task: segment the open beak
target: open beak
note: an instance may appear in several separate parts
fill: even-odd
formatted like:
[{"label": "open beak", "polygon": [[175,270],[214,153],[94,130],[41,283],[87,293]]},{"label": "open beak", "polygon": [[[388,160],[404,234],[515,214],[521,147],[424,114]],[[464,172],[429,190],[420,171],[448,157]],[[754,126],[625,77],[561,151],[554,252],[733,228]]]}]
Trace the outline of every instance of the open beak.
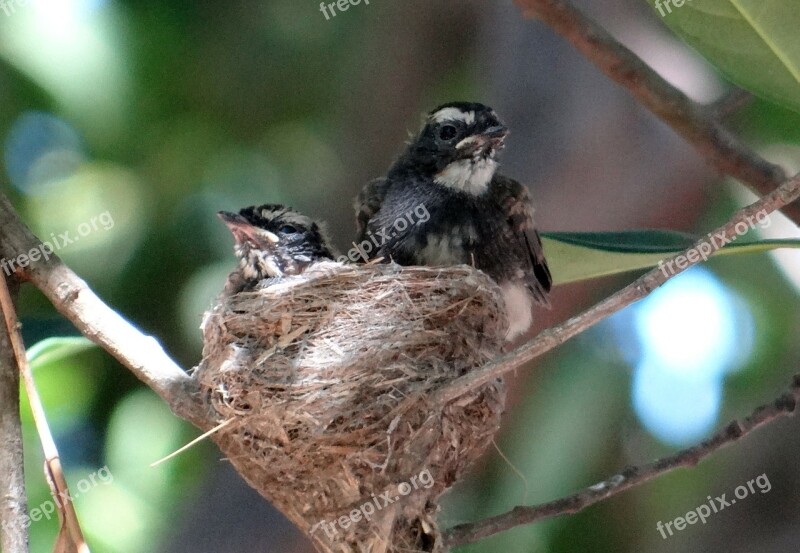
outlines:
[{"label": "open beak", "polygon": [[456,145],[457,149],[467,154],[471,155],[477,152],[486,153],[492,150],[498,150],[502,148],[504,144],[504,140],[508,133],[508,128],[502,125],[498,125],[489,128],[479,134],[471,136],[463,140]]},{"label": "open beak", "polygon": [[242,216],[235,213],[220,211],[217,215],[229,228],[238,244],[249,242],[255,246],[264,249],[272,247],[279,242],[279,237],[271,232],[252,225]]}]

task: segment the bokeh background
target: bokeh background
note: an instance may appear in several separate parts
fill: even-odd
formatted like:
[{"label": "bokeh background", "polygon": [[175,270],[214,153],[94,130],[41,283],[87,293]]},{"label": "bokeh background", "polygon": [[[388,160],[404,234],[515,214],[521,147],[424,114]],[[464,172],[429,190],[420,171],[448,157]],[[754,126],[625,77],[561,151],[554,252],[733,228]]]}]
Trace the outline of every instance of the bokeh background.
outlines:
[{"label": "bokeh background", "polygon": [[[542,229],[564,231],[664,228],[704,233],[753,196],[710,170],[693,150],[545,26],[524,19],[510,0],[371,0],[326,21],[316,0],[219,1],[197,0],[31,0],[25,7],[11,0],[0,13],[0,138],[3,150],[1,187],[39,237],[55,239],[65,231],[81,239],[56,251],[113,307],[155,337],[188,369],[200,359],[200,321],[233,265],[231,237],[214,213],[256,203],[283,202],[328,222],[338,245],[345,249],[354,233],[351,201],[364,182],[383,173],[428,109],[454,99],[480,100],[495,107],[513,131],[503,158],[504,172],[530,185]],[[699,440],[728,421],[779,395],[799,366],[800,259],[794,251],[720,259],[678,277],[654,294],[513,376],[509,409],[497,447],[447,499],[441,521],[449,525],[560,497],[605,478],[627,465],[642,463]],[[246,486],[208,442],[153,470],[147,465],[197,436],[108,355],[94,349],[42,369],[36,374],[72,487],[82,487],[76,505],[93,550],[101,552],[311,552],[305,537]],[[797,552],[800,516],[800,421],[781,421],[691,470],[679,471],[573,516],[522,527],[461,549],[472,552]],[[714,70],[675,38],[643,0],[595,0],[577,3],[676,85],[700,102],[715,102],[732,89]],[[755,99],[726,121],[765,155],[793,171],[800,167],[800,116],[775,105]],[[559,321],[626,284],[634,274],[556,288],[551,311],[537,315],[536,331]],[[764,473],[772,486],[665,540],[655,528]],[[19,300],[27,343],[76,333],[35,290],[24,288]],[[26,467],[31,509],[48,500],[37,438],[26,413]],[[45,520],[32,523],[32,552],[51,551],[57,523]],[[764,237],[798,237],[797,228],[775,215],[760,233]],[[87,485],[88,477],[106,465],[114,480]]]}]

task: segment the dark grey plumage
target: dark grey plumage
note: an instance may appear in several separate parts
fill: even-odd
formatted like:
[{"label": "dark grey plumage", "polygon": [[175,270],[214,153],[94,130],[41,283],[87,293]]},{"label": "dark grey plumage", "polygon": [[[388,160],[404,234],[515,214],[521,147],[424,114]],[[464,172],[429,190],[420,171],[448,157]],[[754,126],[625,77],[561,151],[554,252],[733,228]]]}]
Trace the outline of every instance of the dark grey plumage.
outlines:
[{"label": "dark grey plumage", "polygon": [[[549,306],[548,296],[552,280],[533,219],[533,211],[527,188],[514,180],[497,174],[497,152],[502,149],[507,130],[492,109],[481,104],[457,102],[441,106],[429,114],[422,129],[391,168],[385,178],[375,180],[366,185],[356,201],[358,243],[369,241],[378,245],[367,253],[369,258],[385,257],[403,265],[438,265],[471,264],[485,272],[503,288],[510,319],[509,340],[527,330],[531,324],[533,303]],[[409,214],[421,212],[421,206],[427,216],[407,225],[398,225],[397,221],[410,219]]]}]

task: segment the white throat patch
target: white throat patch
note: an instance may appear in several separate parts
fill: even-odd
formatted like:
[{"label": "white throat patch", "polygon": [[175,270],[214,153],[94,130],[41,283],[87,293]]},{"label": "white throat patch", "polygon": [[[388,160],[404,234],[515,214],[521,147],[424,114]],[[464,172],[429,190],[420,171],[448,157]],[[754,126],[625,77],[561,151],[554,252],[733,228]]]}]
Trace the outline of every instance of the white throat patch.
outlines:
[{"label": "white throat patch", "polygon": [[451,163],[435,176],[435,183],[478,196],[485,192],[494,175],[497,168],[497,162],[491,158],[482,158],[477,160],[473,159],[459,160]]}]

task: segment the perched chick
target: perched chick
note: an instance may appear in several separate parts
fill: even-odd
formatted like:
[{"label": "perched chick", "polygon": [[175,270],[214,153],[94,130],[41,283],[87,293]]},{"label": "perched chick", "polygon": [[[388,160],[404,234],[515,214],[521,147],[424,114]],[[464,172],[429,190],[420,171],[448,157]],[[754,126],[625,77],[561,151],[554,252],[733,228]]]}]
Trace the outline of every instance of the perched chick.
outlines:
[{"label": "perched chick", "polygon": [[253,286],[265,279],[302,274],[307,268],[316,263],[333,259],[334,253],[320,225],[309,218],[288,207],[273,204],[243,208],[238,214],[220,211],[218,215],[231,231],[235,240],[235,252],[239,260],[238,270],[230,275],[225,291],[229,293],[234,293]]},{"label": "perched chick", "polygon": [[[369,258],[385,257],[403,265],[441,265],[470,264],[485,272],[499,284],[503,292],[510,325],[506,339],[512,340],[527,330],[532,323],[532,310],[535,303],[549,307],[548,295],[552,280],[533,219],[533,209],[526,187],[514,180],[497,174],[497,153],[503,146],[508,131],[491,108],[477,103],[457,102],[441,106],[429,114],[422,129],[390,169],[386,177],[370,182],[356,200],[358,242],[381,236],[378,247],[369,252]],[[427,219],[408,224],[404,221],[409,211],[421,205],[429,215]]]}]

